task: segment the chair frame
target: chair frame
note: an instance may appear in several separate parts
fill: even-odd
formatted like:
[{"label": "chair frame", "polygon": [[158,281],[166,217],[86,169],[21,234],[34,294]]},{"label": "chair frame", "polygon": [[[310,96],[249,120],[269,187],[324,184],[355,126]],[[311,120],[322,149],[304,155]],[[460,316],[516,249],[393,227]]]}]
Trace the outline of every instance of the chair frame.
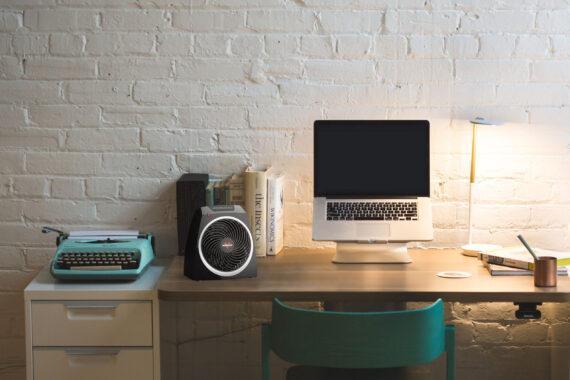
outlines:
[{"label": "chair frame", "polygon": [[[290,363],[313,366],[336,368],[386,368],[428,363],[439,357],[442,353],[446,351],[446,378],[451,380],[455,379],[455,325],[444,325],[443,312],[443,301],[439,299],[427,307],[411,310],[379,312],[343,312],[310,310],[292,307],[274,298],[272,306],[273,320],[271,324],[263,324],[261,341],[262,355],[262,380],[270,380],[270,355],[271,351]],[[388,326],[383,329],[377,327]]]}]

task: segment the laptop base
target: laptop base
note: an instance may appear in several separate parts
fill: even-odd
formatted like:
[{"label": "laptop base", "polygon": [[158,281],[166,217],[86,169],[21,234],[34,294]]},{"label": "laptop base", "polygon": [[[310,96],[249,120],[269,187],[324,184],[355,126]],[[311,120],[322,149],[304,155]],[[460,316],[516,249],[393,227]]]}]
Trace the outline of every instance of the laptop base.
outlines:
[{"label": "laptop base", "polygon": [[406,243],[366,243],[344,242],[337,242],[336,253],[333,259],[333,263],[395,263],[403,264],[412,262],[411,256],[409,256]]}]

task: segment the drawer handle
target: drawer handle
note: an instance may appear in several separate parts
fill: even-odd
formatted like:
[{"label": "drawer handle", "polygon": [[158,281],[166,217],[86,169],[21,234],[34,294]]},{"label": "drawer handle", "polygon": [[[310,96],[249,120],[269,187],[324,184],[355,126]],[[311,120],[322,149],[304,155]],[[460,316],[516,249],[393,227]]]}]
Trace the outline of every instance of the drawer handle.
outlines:
[{"label": "drawer handle", "polygon": [[116,310],[117,306],[115,305],[66,305],[67,309],[74,310],[81,310],[85,309],[90,310]]},{"label": "drawer handle", "polygon": [[121,349],[113,348],[74,348],[72,349],[66,349],[65,351],[67,358],[69,368],[101,368],[101,366],[106,366],[113,365],[118,359],[118,355]]},{"label": "drawer handle", "polygon": [[68,309],[112,309],[116,309],[120,302],[98,301],[68,301],[63,303]]},{"label": "drawer handle", "polygon": [[110,320],[114,319],[117,308],[117,303],[100,303],[90,304],[82,302],[75,303],[64,303],[67,310],[67,315],[68,319],[73,320]]},{"label": "drawer handle", "polygon": [[118,348],[75,348],[73,349],[66,349],[65,351],[68,356],[117,356],[121,350]]}]

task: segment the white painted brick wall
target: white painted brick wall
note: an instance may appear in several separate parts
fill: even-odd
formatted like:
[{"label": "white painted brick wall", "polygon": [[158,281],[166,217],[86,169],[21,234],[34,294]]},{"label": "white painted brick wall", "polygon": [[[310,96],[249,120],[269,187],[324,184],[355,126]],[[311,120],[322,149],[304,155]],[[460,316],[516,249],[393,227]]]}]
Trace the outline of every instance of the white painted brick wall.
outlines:
[{"label": "white painted brick wall", "polygon": [[51,193],[50,193],[53,198],[66,199],[80,199],[85,197],[85,187],[84,180],[80,178],[55,178],[51,180]]},{"label": "white painted brick wall", "polygon": [[490,34],[487,34],[480,36],[479,41],[480,43],[479,56],[483,58],[490,59],[508,58],[512,56],[515,50],[516,39],[516,35],[510,34],[504,35]]},{"label": "white painted brick wall", "polygon": [[50,35],[49,42],[49,47],[51,55],[58,56],[80,56],[84,49],[85,43],[85,37],[79,34],[63,33],[55,33]]},{"label": "white painted brick wall", "polygon": [[99,33],[93,34],[85,34],[86,41],[85,50],[87,54],[96,56],[103,55],[122,55],[126,54],[139,55],[150,55],[154,49],[155,43],[155,38],[152,34],[140,33]]},{"label": "white painted brick wall", "polygon": [[[139,228],[157,233],[159,255],[169,255],[176,251],[174,181],[186,171],[228,174],[256,164],[272,164],[286,172],[286,246],[315,246],[311,240],[312,154],[312,121],[321,118],[429,118],[432,124],[432,195],[434,199],[435,240],[427,245],[456,246],[466,239],[470,125],[465,121],[477,114],[504,121],[500,129],[481,127],[475,233],[476,240],[514,245],[513,235],[522,231],[534,244],[570,250],[570,125],[570,10],[566,0],[516,0],[190,0],[124,1],[98,0],[4,0],[0,6],[0,210],[0,327],[0,347],[18,347],[14,350],[0,349],[0,377],[22,379],[23,359],[22,319],[21,288],[50,257],[54,240],[39,233],[40,225],[51,224],[67,229],[89,227]],[[550,357],[552,343],[568,347],[568,307],[550,306],[547,320],[527,324],[512,320],[512,307],[491,304],[469,305],[448,305],[448,314],[458,327],[459,370],[464,376],[496,378],[506,374],[532,379],[540,370],[559,371],[564,364]],[[192,324],[221,335],[233,329],[230,315],[238,309],[245,313],[256,306],[239,304],[236,309],[210,305]],[[246,377],[257,367],[257,332],[231,335],[247,366],[234,362],[226,371]],[[193,373],[206,377],[227,374],[210,361],[197,366]],[[227,338],[194,347],[211,355],[215,347],[229,348]]]},{"label": "white painted brick wall", "polygon": [[31,34],[16,34],[12,36],[13,42],[13,48],[15,53],[19,56],[25,55],[46,54],[49,49],[48,36],[44,34],[29,33]]}]

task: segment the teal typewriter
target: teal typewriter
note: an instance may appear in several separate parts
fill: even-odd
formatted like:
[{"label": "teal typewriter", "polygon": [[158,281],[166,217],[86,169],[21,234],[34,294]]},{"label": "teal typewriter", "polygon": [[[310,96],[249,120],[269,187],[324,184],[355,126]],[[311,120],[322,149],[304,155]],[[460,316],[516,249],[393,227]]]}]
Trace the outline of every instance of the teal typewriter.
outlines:
[{"label": "teal typewriter", "polygon": [[43,227],[41,232],[59,232],[56,252],[51,262],[50,267],[51,274],[56,278],[61,280],[86,281],[129,281],[138,278],[154,260],[154,237],[150,234],[141,234],[137,231],[73,231],[68,234],[49,227]]}]

